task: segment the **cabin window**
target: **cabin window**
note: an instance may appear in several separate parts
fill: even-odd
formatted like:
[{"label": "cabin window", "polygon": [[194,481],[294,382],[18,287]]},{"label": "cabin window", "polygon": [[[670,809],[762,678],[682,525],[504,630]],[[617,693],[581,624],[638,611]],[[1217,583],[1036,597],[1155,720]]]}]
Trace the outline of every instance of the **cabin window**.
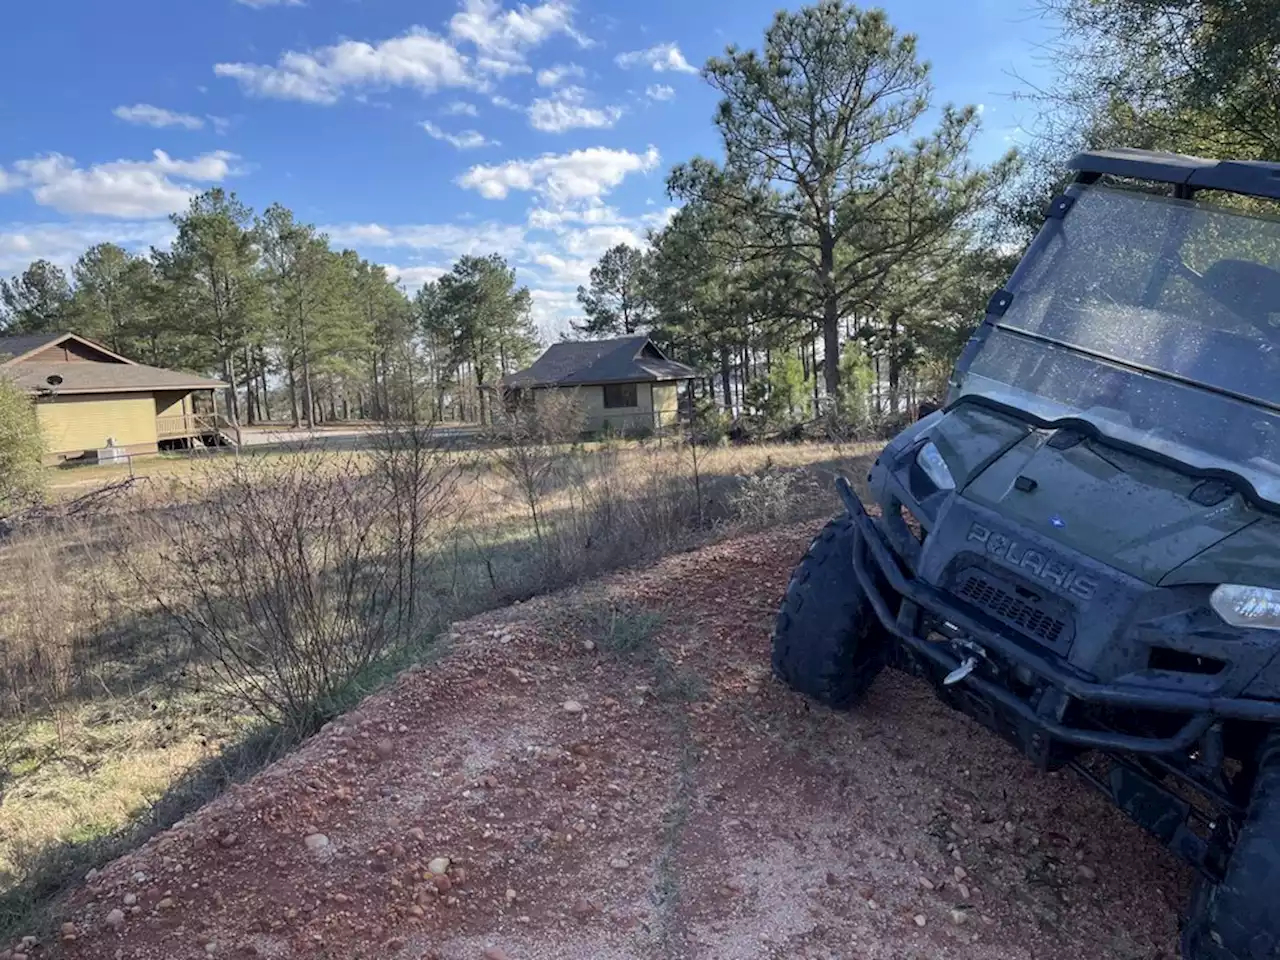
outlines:
[{"label": "cabin window", "polygon": [[617,384],[608,384],[603,386],[603,403],[605,408],[634,408],[638,406],[636,383],[621,383]]}]

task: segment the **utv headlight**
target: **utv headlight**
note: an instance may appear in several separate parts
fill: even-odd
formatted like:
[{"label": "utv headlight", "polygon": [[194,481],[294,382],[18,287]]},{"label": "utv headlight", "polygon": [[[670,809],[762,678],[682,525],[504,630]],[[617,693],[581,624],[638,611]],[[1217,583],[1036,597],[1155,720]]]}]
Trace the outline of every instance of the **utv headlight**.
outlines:
[{"label": "utv headlight", "polygon": [[1214,589],[1210,598],[1210,604],[1216,613],[1230,625],[1245,628],[1280,630],[1280,590],[1245,585],[1223,584]]},{"label": "utv headlight", "polygon": [[956,486],[954,478],[946,462],[933,442],[929,441],[919,450],[916,460],[918,465],[938,489],[943,490],[954,490]]}]

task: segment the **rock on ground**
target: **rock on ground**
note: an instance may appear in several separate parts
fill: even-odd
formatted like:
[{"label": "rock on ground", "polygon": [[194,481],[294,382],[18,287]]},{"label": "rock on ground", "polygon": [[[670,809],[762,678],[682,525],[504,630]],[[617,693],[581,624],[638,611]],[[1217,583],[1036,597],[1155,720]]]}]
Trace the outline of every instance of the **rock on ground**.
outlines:
[{"label": "rock on ground", "polygon": [[[76,939],[42,946],[42,956],[152,960],[209,956],[557,960],[831,958],[866,960],[1128,960],[1176,956],[1176,913],[1188,890],[1188,872],[1073,776],[1039,774],[1011,749],[941,705],[917,681],[886,673],[857,711],[839,715],[808,702],[769,679],[769,631],[787,577],[814,529],[794,527],[720,544],[459,624],[450,654],[439,663],[407,674],[284,760],[96,875],[66,904]],[[662,624],[649,649],[612,656],[597,642],[601,608],[659,613]]]}]

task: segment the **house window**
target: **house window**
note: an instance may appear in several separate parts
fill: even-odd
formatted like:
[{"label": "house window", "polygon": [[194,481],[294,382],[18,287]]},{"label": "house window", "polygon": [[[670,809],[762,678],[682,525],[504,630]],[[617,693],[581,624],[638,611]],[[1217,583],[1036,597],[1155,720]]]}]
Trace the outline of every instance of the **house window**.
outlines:
[{"label": "house window", "polygon": [[603,403],[605,408],[634,408],[638,406],[637,393],[637,383],[606,384],[603,388]]}]

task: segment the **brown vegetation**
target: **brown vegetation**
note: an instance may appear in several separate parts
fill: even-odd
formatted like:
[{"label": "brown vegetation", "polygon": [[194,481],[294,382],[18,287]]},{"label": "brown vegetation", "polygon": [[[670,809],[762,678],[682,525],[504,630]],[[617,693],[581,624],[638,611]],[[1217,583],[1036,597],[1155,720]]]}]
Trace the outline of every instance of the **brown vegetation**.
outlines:
[{"label": "brown vegetation", "polygon": [[292,756],[107,868],[70,898],[60,944],[44,940],[38,953],[72,960],[272,957],[282,960],[831,960],[1150,960],[1176,954],[1177,915],[1192,872],[1077,776],[1038,773],[1019,752],[940,702],[925,684],[891,670],[880,677],[859,709],[846,715],[819,708],[768,676],[769,633],[777,600],[817,521],[731,539],[456,624],[445,656],[426,669],[412,670],[322,731]]},{"label": "brown vegetation", "polygon": [[289,453],[178,463],[72,514],[52,510],[0,543],[0,933],[29,929],[33,911],[92,866],[168,823],[338,714],[408,663],[431,655],[434,639],[465,616],[740,529],[831,512],[833,503],[825,482],[848,449],[826,445],[698,449],[668,438],[640,443],[564,444],[533,436],[526,449],[461,452],[437,446],[429,432],[406,430],[378,433],[365,450],[342,455],[304,446]]}]

